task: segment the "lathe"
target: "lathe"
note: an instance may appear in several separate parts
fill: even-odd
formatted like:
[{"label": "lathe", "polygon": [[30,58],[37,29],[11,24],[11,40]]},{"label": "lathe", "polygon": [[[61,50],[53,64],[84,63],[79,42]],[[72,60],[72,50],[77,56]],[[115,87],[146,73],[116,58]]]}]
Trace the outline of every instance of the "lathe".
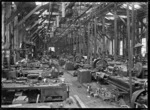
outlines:
[{"label": "lathe", "polygon": [[[92,75],[95,80],[101,82],[106,82],[111,85],[117,87],[117,88],[119,92],[116,97],[120,97],[121,96],[123,97],[124,94],[129,94],[130,92],[130,86],[128,74],[127,67],[123,66],[121,63],[117,62],[106,67],[107,63],[107,61],[102,60],[98,59],[93,63],[94,65],[93,67],[95,68],[94,71],[91,72]],[[132,105],[133,108],[137,107],[138,108],[142,107],[146,108],[147,106],[147,98],[148,100],[147,90],[145,85],[147,85],[147,70],[146,66],[142,66],[142,64],[138,62],[134,67],[132,70]]]}]

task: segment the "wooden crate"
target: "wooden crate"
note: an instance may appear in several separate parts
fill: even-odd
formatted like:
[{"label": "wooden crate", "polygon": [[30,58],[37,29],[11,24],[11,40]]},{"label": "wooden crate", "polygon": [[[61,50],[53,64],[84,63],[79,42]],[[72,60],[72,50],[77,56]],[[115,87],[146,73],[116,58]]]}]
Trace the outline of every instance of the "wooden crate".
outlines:
[{"label": "wooden crate", "polygon": [[80,69],[78,73],[78,81],[81,83],[90,83],[91,81],[91,72],[90,74],[91,71],[87,69]]},{"label": "wooden crate", "polygon": [[70,62],[67,62],[65,66],[65,69],[68,70],[74,70],[74,64]]}]

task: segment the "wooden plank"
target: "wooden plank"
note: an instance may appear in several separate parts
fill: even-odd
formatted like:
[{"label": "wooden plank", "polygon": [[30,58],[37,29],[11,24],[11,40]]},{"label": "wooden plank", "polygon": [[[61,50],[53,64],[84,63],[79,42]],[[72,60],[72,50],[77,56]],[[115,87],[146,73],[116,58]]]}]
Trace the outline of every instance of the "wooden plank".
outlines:
[{"label": "wooden plank", "polygon": [[20,25],[27,19],[36,11],[41,7],[40,5],[36,7],[29,13],[16,25],[15,28]]},{"label": "wooden plank", "polygon": [[78,103],[81,107],[82,108],[87,108],[85,105],[78,96],[79,95],[74,95],[75,98]]}]

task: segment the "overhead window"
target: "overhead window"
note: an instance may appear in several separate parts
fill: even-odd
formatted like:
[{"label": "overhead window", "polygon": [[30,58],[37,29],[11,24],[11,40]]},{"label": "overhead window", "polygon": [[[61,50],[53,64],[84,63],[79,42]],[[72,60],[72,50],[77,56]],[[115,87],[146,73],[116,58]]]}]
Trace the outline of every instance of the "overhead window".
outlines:
[{"label": "overhead window", "polygon": [[123,43],[124,42],[120,41],[120,55],[123,55]]},{"label": "overhead window", "polygon": [[143,45],[141,49],[141,53],[143,57],[144,56],[146,52],[146,38],[142,38],[142,45]]}]

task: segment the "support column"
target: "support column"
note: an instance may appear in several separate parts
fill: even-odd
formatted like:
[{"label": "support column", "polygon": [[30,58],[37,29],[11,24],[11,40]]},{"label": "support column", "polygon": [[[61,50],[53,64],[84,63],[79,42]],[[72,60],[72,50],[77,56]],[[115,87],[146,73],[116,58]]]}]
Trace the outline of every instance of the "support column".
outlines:
[{"label": "support column", "polygon": [[[6,55],[9,69],[10,67],[10,41],[11,43],[10,36],[10,24],[11,26],[10,22],[7,26],[6,24],[6,32],[5,30],[6,34],[6,47],[7,51],[6,49]],[[11,15],[11,2],[7,2],[9,3],[6,3],[6,11],[5,9],[6,13],[6,19],[10,17]]]},{"label": "support column", "polygon": [[121,26],[119,22],[118,24],[117,31],[118,29],[117,38],[117,56],[120,55],[120,36]]},{"label": "support column", "polygon": [[127,43],[128,41],[127,32],[126,28],[128,27],[124,25],[124,55],[126,60],[128,56],[128,50],[127,52],[128,47]]},{"label": "support column", "polygon": [[115,3],[114,16],[114,38],[115,36],[114,41],[114,46],[115,44],[114,49],[114,59],[116,62],[117,56],[117,7]]},{"label": "support column", "polygon": [[103,17],[102,20],[102,34],[103,36],[102,35],[103,41],[103,53],[105,50],[105,17]]},{"label": "support column", "polygon": [[75,38],[74,31],[75,31],[74,29],[72,33],[73,45],[72,43],[73,49],[73,56],[75,52],[74,48],[75,46]]},{"label": "support column", "polygon": [[125,50],[124,52],[125,48],[125,42],[124,29],[124,25],[122,25],[122,35],[123,47],[123,56],[125,59]]},{"label": "support column", "polygon": [[129,58],[128,64],[128,68],[127,66],[129,74],[130,88],[130,103],[131,105],[132,91],[132,80],[131,67],[131,59],[132,61],[131,56],[131,52],[130,39],[130,16],[129,3],[127,3],[127,27],[128,41],[128,47],[129,45],[128,52],[128,60]]},{"label": "support column", "polygon": [[5,7],[3,2],[2,7],[2,26],[1,30],[2,34],[2,42],[4,42],[4,37],[5,33],[4,35],[5,29],[5,24],[4,26],[5,16]]},{"label": "support column", "polygon": [[94,58],[96,58],[97,48],[97,35],[96,30],[97,32],[96,27],[97,23],[97,19],[95,17],[94,28]]},{"label": "support column", "polygon": [[90,23],[88,23],[88,45],[87,50],[88,48],[88,64],[90,64]]},{"label": "support column", "polygon": [[133,54],[134,45],[136,44],[134,44],[135,30],[135,19],[134,8],[134,4],[132,2],[132,30],[131,43],[131,56],[132,54],[131,59],[131,67],[132,69],[134,65],[133,62],[133,58],[134,52]]},{"label": "support column", "polygon": [[71,32],[71,52],[73,56],[73,47],[74,43],[73,38],[73,32]]},{"label": "support column", "polygon": [[134,47],[137,42],[137,27],[138,29],[137,24],[137,10],[134,10],[134,32],[133,45],[133,55],[135,55],[135,51]]},{"label": "support column", "polygon": [[5,5],[3,1],[2,3],[2,29],[1,27],[2,31],[1,29],[2,35],[2,64],[3,66],[4,56],[4,51],[3,50],[5,40],[4,42],[5,35],[4,32],[5,34],[5,27],[4,23],[5,17]]},{"label": "support column", "polygon": [[[81,28],[82,30],[81,23],[81,19],[79,19],[79,28],[78,32],[79,40],[79,52],[81,55],[82,45],[82,41]],[[80,10],[80,14],[81,12],[81,2],[79,2]]]},{"label": "support column", "polygon": [[78,39],[77,32],[75,30],[75,47],[76,51],[75,51],[77,54],[77,47],[78,49],[77,45],[78,47],[78,41],[77,37]]},{"label": "support column", "polygon": [[80,53],[80,47],[79,44],[80,46],[80,41],[79,30],[77,32],[77,53]]},{"label": "support column", "polygon": [[147,7],[146,20],[146,27],[147,25],[146,30],[146,53],[148,53],[148,5]]},{"label": "support column", "polygon": [[[94,44],[93,46],[94,34],[94,20],[92,18],[91,27],[91,42],[92,46],[91,44],[92,56],[93,54],[93,50]],[[94,56],[93,55],[93,57],[94,57]]]}]

